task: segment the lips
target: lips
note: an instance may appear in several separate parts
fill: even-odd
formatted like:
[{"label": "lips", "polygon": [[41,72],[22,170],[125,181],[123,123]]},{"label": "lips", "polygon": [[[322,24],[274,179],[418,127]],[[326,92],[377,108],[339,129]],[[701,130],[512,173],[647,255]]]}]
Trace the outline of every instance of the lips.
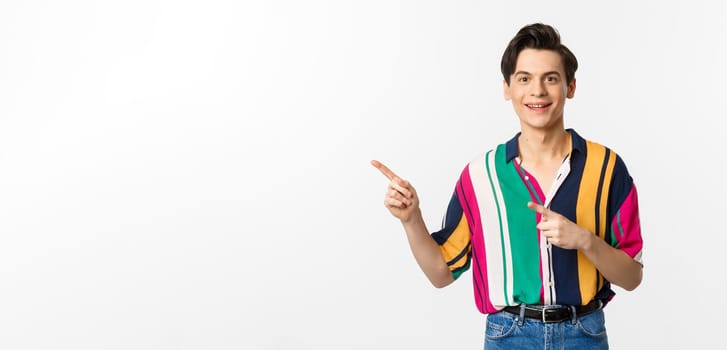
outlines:
[{"label": "lips", "polygon": [[526,103],[525,106],[530,110],[534,112],[541,113],[546,112],[548,109],[552,104],[553,103]]}]

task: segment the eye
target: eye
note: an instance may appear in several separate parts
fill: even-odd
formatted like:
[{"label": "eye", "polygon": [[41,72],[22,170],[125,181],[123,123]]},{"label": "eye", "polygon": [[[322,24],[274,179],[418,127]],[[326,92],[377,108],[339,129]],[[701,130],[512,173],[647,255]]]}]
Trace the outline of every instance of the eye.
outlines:
[{"label": "eye", "polygon": [[557,76],[553,75],[546,77],[546,82],[553,83],[557,83],[559,80]]},{"label": "eye", "polygon": [[519,76],[517,79],[518,82],[526,83],[527,82],[529,78],[526,76]]}]

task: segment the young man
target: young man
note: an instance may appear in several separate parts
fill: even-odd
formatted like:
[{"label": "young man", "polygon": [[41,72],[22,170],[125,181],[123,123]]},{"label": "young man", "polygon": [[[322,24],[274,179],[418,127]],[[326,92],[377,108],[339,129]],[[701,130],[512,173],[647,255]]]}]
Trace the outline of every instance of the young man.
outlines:
[{"label": "young man", "polygon": [[642,246],[636,188],[622,159],[609,148],[583,138],[574,130],[564,128],[563,114],[566,99],[575,96],[577,60],[568,48],[561,44],[558,32],[551,26],[538,23],[523,27],[510,42],[502,57],[501,66],[505,99],[510,100],[519,119],[521,130],[511,139],[471,161],[462,172],[447,210],[442,230],[429,234],[421,215],[418,196],[413,186],[376,160],[371,163],[390,179],[384,202],[386,207],[403,225],[416,261],[433,285],[439,288],[449,285],[466,270],[472,270],[476,304],[480,312],[487,315],[485,349],[608,349],[603,308],[613,297],[612,283],[628,290],[636,288],[642,280],[641,250]]}]

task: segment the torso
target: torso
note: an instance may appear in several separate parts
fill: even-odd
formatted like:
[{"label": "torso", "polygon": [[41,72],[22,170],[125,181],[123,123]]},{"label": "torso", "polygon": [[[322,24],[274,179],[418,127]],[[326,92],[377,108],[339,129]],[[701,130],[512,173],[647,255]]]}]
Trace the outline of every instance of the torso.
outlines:
[{"label": "torso", "polygon": [[564,143],[562,147],[567,151],[561,155],[551,158],[541,157],[536,159],[534,158],[527,158],[523,160],[522,155],[518,158],[519,165],[533,176],[545,194],[550,193],[551,187],[565,158],[570,152],[572,142],[569,132],[563,141]]},{"label": "torso", "polygon": [[559,159],[540,163],[541,164],[525,163],[521,163],[521,167],[525,169],[529,173],[534,176],[536,181],[546,195],[550,192],[551,187],[562,163],[563,159]]}]

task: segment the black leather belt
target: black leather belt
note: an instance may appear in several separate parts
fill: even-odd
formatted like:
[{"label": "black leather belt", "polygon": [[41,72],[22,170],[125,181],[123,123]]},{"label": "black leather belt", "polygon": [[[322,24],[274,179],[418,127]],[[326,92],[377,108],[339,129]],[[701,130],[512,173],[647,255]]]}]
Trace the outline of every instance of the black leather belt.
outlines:
[{"label": "black leather belt", "polygon": [[[536,319],[546,323],[560,322],[573,319],[573,311],[575,311],[576,317],[579,317],[601,309],[603,305],[600,300],[594,300],[585,305],[570,306],[568,305],[524,305],[524,318]],[[521,310],[521,306],[510,306],[505,308],[502,310],[515,315],[520,315]]]}]

